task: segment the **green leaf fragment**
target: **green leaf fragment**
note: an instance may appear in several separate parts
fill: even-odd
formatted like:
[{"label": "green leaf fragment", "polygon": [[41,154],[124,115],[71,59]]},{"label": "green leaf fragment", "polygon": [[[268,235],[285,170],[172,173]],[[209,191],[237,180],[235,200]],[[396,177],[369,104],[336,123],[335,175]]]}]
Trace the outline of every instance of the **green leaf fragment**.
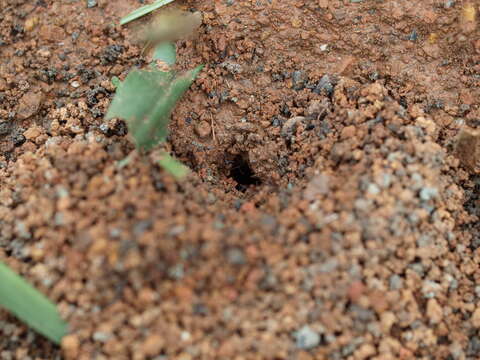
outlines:
[{"label": "green leaf fragment", "polygon": [[176,62],[176,48],[174,43],[167,42],[165,43],[159,44],[155,49],[154,51],[153,58],[154,61],[158,60],[162,61],[171,66],[173,66]]},{"label": "green leaf fragment", "polygon": [[137,38],[141,42],[154,45],[166,42],[174,42],[178,40],[186,38],[197,32],[203,21],[203,15],[199,12],[192,12],[174,8],[159,12],[145,25],[138,28],[135,33]]},{"label": "green leaf fragment", "polygon": [[117,160],[116,166],[119,170],[120,169],[124,167],[129,165],[132,160],[132,154],[134,153],[130,153],[128,156],[118,161]]},{"label": "green leaf fragment", "polygon": [[177,179],[180,179],[186,176],[189,172],[189,168],[166,153],[164,153],[159,161],[159,164],[167,171],[171,174]]},{"label": "green leaf fragment", "polygon": [[146,5],[139,8],[133,11],[129,14],[121,19],[120,24],[124,25],[128,23],[152,12],[174,1],[175,0],[158,0],[152,4]]},{"label": "green leaf fragment", "polygon": [[143,151],[148,150],[165,140],[171,113],[176,103],[190,86],[203,67],[202,65],[177,77],[174,72],[166,72],[154,69],[144,70],[132,70],[119,87],[107,113],[106,119],[119,118],[124,119],[127,123],[131,134],[138,148]]},{"label": "green leaf fragment", "polygon": [[111,81],[112,85],[116,88],[121,84],[121,80],[116,76],[113,76],[111,79]]},{"label": "green leaf fragment", "polygon": [[54,304],[21,277],[4,264],[0,262],[0,305],[9,311],[32,328],[55,343],[60,344],[62,338],[67,332],[67,324],[61,318]]}]

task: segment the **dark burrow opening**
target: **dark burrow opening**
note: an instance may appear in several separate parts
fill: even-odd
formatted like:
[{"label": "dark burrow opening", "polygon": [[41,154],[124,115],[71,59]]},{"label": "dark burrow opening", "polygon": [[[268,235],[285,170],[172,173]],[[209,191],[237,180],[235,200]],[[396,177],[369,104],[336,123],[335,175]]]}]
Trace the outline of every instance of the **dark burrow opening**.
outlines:
[{"label": "dark burrow opening", "polygon": [[250,165],[246,156],[241,154],[235,156],[232,161],[230,170],[229,177],[233,179],[238,184],[234,187],[241,192],[246,192],[249,187],[253,185],[261,185],[261,181],[255,174]]}]

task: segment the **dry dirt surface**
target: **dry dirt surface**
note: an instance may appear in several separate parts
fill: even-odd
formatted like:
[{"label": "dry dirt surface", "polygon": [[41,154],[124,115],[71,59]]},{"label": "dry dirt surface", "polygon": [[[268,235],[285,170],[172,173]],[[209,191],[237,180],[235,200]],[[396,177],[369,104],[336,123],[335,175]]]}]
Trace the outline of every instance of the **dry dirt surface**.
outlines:
[{"label": "dry dirt surface", "polygon": [[[0,257],[54,301],[71,328],[59,349],[4,312],[0,312],[0,359],[104,359],[165,360],[228,359],[357,360],[432,359],[480,359],[480,176],[476,175],[480,141],[475,128],[480,125],[480,32],[478,28],[478,1],[444,0],[204,0],[176,1],[176,6],[203,12],[203,24],[194,38],[178,42],[178,68],[186,70],[204,62],[206,67],[174,112],[167,148],[193,170],[186,180],[177,182],[157,165],[158,151],[143,157],[135,152],[123,121],[102,121],[114,91],[110,78],[125,76],[132,67],[145,65],[141,50],[129,40],[129,29],[118,26],[119,18],[141,4],[135,0],[75,0],[0,0]],[[462,146],[456,146],[458,134],[464,131]],[[124,167],[119,162],[129,155],[131,161]]]}]

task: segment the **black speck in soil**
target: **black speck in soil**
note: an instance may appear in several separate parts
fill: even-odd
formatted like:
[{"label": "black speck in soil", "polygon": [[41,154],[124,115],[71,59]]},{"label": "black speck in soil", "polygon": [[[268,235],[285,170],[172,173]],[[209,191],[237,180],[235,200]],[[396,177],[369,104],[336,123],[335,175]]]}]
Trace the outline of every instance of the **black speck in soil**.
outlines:
[{"label": "black speck in soil", "polygon": [[117,120],[113,127],[111,127],[106,123],[104,123],[99,126],[99,130],[106,136],[108,137],[115,136],[125,136],[128,132],[127,126],[125,122],[121,120]]},{"label": "black speck in soil", "polygon": [[125,122],[121,120],[118,120],[115,125],[113,129],[114,133],[114,135],[119,136],[123,136],[127,135],[128,131],[128,130],[127,126]]},{"label": "black speck in soil", "polygon": [[334,86],[334,84],[330,78],[329,75],[325,74],[320,80],[317,84],[313,91],[315,93],[320,94],[324,94],[330,96],[333,94]]},{"label": "black speck in soil", "polygon": [[475,356],[479,354],[480,352],[480,338],[477,336],[473,336],[469,341],[468,347],[467,350],[467,355],[470,356]]},{"label": "black speck in soil", "polygon": [[285,120],[277,116],[274,116],[272,119],[272,126],[277,127],[281,127],[285,121]]},{"label": "black speck in soil", "polygon": [[292,85],[294,90],[301,90],[305,88],[305,85],[309,79],[304,71],[298,70],[300,71],[294,71],[292,74]]},{"label": "black speck in soil", "polygon": [[41,70],[40,70],[38,74],[38,79],[46,83],[51,84],[54,82],[57,75],[57,70],[54,68],[49,68]]},{"label": "black speck in soil", "polygon": [[116,61],[124,51],[124,47],[120,45],[109,45],[103,52],[101,56],[102,63],[105,64],[112,63]]},{"label": "black speck in soil", "polygon": [[26,142],[26,139],[24,135],[20,133],[16,133],[18,134],[13,135],[12,139],[14,144],[14,146],[18,147],[22,145]]},{"label": "black speck in soil", "polygon": [[409,34],[408,39],[410,41],[416,41],[418,38],[418,34],[416,30],[415,29]]},{"label": "black speck in soil", "polygon": [[136,208],[135,205],[131,204],[127,204],[125,208],[125,212],[128,218],[132,218],[134,217],[136,212]]},{"label": "black speck in soil", "polygon": [[290,117],[292,114],[288,105],[287,104],[283,104],[280,109],[281,114],[287,117]]},{"label": "black speck in soil", "polygon": [[273,73],[272,76],[273,81],[284,81],[285,79],[285,77],[280,73]]},{"label": "black speck in soil", "polygon": [[195,315],[204,316],[208,315],[208,307],[201,303],[196,303],[192,305],[193,311],[193,312]]},{"label": "black speck in soil", "polygon": [[100,94],[107,95],[107,92],[103,87],[99,86],[87,91],[86,94],[87,99],[86,101],[88,106],[93,106],[97,104],[98,104],[98,102],[97,95]]},{"label": "black speck in soil", "polygon": [[90,109],[90,112],[94,118],[99,118],[103,117],[104,114],[102,110],[97,107],[95,107]]},{"label": "black speck in soil", "polygon": [[11,127],[9,122],[0,122],[0,136],[2,135],[6,135],[10,133]]},{"label": "black speck in soil", "polygon": [[94,70],[85,68],[83,65],[80,65],[77,69],[77,74],[80,75],[82,82],[86,84],[87,83],[91,80],[99,76],[98,72]]},{"label": "black speck in soil", "polygon": [[76,31],[74,31],[71,36],[72,37],[72,41],[75,42],[78,38],[80,35],[80,33]]},{"label": "black speck in soil", "polygon": [[244,265],[246,262],[246,257],[242,249],[238,248],[231,248],[227,250],[227,258],[229,263],[233,265]]},{"label": "black speck in soil", "polygon": [[24,34],[24,29],[21,25],[17,24],[13,26],[12,27],[10,31],[10,35],[13,36],[20,36]]}]

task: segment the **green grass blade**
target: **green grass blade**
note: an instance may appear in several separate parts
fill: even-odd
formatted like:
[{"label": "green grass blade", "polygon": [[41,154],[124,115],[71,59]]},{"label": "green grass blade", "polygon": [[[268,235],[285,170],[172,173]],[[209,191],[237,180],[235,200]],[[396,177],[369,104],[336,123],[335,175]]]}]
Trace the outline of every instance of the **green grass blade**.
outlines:
[{"label": "green grass blade", "polygon": [[158,9],[161,7],[166,5],[174,1],[175,0],[158,0],[152,4],[146,5],[139,8],[135,10],[121,19],[120,24],[124,25],[145,15],[149,14],[149,13]]},{"label": "green grass blade", "polygon": [[57,344],[60,344],[62,338],[67,332],[67,325],[61,318],[57,310],[55,305],[17,274],[4,264],[0,262],[0,305],[6,309],[35,330]]},{"label": "green grass blade", "polygon": [[166,153],[164,153],[159,161],[159,164],[167,171],[171,174],[177,179],[181,179],[186,176],[189,172],[189,168]]}]

